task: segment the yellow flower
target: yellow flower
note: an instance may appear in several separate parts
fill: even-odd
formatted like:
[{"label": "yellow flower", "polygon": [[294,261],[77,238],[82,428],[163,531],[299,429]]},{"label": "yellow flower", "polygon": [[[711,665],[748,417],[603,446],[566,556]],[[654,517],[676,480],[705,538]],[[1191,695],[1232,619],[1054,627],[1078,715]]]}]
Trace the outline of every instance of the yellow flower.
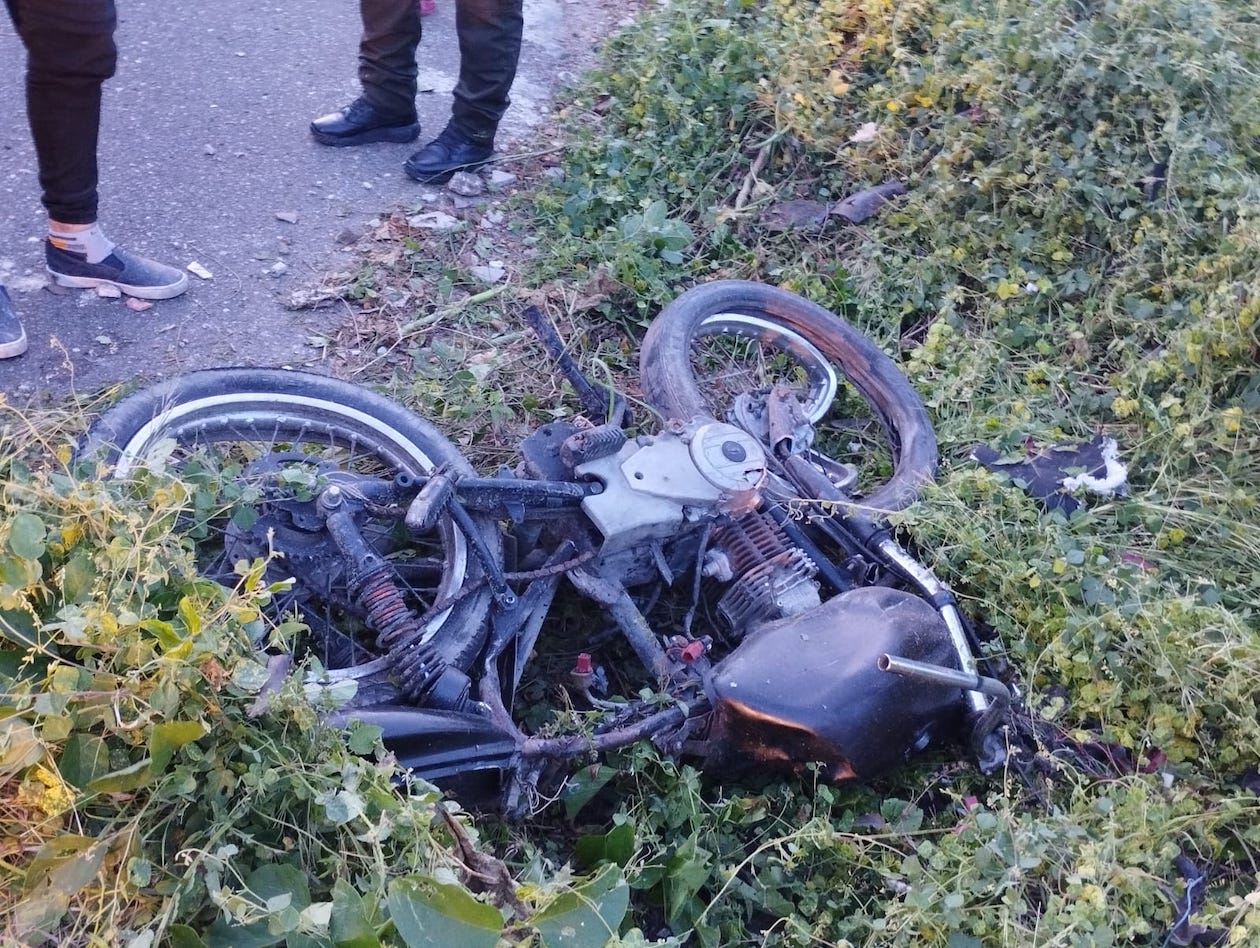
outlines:
[{"label": "yellow flower", "polygon": [[29,780],[25,781],[19,789],[18,802],[35,807],[50,816],[55,816],[71,808],[75,800],[75,791],[63,780],[59,774],[38,764],[28,772]]},{"label": "yellow flower", "polygon": [[894,100],[889,100],[886,104],[887,109],[892,112],[898,112],[901,108],[901,104]]}]

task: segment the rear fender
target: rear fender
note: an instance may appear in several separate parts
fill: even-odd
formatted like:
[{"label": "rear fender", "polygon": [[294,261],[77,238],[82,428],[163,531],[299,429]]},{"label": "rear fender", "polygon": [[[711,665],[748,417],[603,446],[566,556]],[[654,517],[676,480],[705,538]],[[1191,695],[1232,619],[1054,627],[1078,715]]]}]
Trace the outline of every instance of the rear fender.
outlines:
[{"label": "rear fender", "polygon": [[506,775],[517,766],[519,750],[515,737],[481,716],[453,711],[388,705],[355,709],[330,716],[330,723],[343,728],[356,721],[380,727],[384,744],[401,765],[420,777],[454,794],[466,805],[492,805],[496,803]]}]

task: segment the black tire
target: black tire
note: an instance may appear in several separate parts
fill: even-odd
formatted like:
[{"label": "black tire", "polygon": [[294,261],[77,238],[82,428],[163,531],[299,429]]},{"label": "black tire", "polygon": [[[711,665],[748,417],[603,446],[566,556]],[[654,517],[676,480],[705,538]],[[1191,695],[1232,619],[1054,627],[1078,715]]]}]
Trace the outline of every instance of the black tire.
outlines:
[{"label": "black tire", "polygon": [[[799,351],[808,350],[825,357],[871,411],[887,443],[889,475],[882,483],[868,487],[860,498],[862,504],[880,512],[905,508],[917,498],[922,485],[934,478],[937,462],[936,438],[922,401],[892,359],[841,317],[791,292],[755,282],[730,280],[702,284],[683,293],[664,308],[649,327],[640,352],[640,377],[646,401],[670,418],[686,421],[701,415],[725,420],[725,399],[707,379],[698,379],[692,344],[709,335],[704,327],[734,323],[742,316],[752,329],[724,329],[721,335],[744,336],[747,342],[772,349],[800,362]],[[810,398],[830,399],[811,390]]]},{"label": "black tire", "polygon": [[[304,372],[275,369],[231,368],[194,372],[133,393],[106,411],[90,428],[76,452],[79,460],[105,466],[105,477],[123,480],[151,462],[151,453],[161,450],[163,463],[178,469],[194,451],[219,444],[288,446],[260,457],[306,462],[310,450],[324,451],[319,463],[383,477],[403,472],[419,476],[442,464],[459,474],[473,474],[470,464],[431,423],[379,395],[343,381]],[[467,540],[449,518],[444,518],[424,541],[435,554],[428,556],[429,572],[441,574],[427,591],[432,602],[443,601],[464,591],[450,608],[433,616],[425,636],[448,664],[467,670],[485,641],[490,593],[481,581],[484,571]],[[387,659],[364,660],[357,675],[354,660],[344,662],[347,677],[364,677],[360,688],[381,699],[389,699]],[[501,555],[501,537],[493,520],[473,518],[485,542],[496,556]],[[365,671],[375,664],[382,673]],[[358,704],[371,702],[366,693]]]}]

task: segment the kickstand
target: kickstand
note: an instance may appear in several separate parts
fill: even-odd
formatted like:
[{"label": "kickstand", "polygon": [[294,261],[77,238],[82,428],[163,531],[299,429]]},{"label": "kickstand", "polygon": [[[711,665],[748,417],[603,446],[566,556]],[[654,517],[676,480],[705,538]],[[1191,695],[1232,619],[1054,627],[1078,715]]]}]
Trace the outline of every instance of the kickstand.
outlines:
[{"label": "kickstand", "polygon": [[592,383],[584,374],[569,354],[560,336],[552,324],[537,307],[530,305],[521,314],[549,355],[573,386],[585,412],[594,418],[603,418],[605,423],[621,427],[630,423],[625,398],[614,390]]}]

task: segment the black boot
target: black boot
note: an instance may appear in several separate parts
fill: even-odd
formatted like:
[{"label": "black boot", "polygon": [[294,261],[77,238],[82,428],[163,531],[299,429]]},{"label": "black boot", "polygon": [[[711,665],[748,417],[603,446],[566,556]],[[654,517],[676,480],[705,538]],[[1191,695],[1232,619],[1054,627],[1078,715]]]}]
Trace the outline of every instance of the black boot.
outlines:
[{"label": "black boot", "polygon": [[489,162],[493,156],[493,140],[481,142],[472,140],[449,123],[439,136],[410,157],[404,165],[405,172],[412,178],[422,183],[440,183],[449,180],[456,171],[475,169]]},{"label": "black boot", "polygon": [[311,133],[315,140],[321,144],[332,146],[351,146],[377,142],[409,143],[415,140],[421,131],[414,111],[407,115],[388,115],[383,113],[364,97],[360,97],[339,111],[317,118],[310,126]]}]

